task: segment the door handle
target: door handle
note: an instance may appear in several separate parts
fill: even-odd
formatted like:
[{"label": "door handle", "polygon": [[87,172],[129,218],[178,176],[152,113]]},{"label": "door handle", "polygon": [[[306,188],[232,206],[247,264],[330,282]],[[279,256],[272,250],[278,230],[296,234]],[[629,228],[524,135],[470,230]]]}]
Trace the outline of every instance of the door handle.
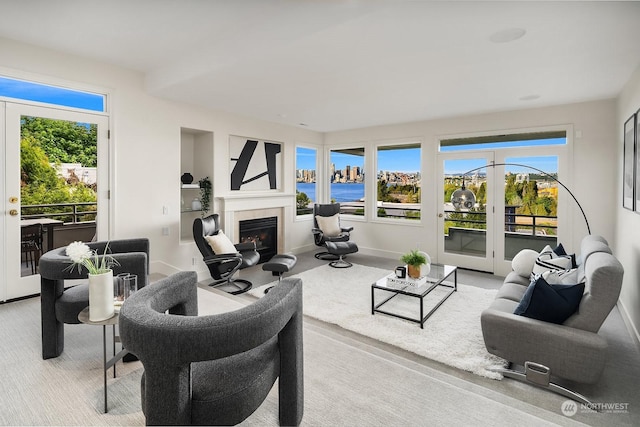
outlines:
[{"label": "door handle", "polygon": [[9,212],[10,215],[13,216],[17,216],[19,214],[17,210],[15,209],[11,209]]}]

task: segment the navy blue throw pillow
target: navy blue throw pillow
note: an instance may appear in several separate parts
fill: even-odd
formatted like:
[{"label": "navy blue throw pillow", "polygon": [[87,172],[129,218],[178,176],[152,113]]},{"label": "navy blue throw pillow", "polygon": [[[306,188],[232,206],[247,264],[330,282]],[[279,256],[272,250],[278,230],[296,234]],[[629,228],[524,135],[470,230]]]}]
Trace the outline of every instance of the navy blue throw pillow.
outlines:
[{"label": "navy blue throw pillow", "polygon": [[584,283],[573,285],[549,285],[542,277],[538,277],[537,279],[531,282],[514,313],[515,314],[535,319],[557,324],[561,324],[577,311],[584,292]]}]

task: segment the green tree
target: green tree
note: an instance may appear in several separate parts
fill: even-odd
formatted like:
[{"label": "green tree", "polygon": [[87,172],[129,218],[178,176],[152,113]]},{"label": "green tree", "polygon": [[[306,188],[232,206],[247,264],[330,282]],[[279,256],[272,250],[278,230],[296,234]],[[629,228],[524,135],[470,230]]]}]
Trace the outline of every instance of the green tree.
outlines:
[{"label": "green tree", "polygon": [[312,201],[308,196],[306,193],[296,190],[296,205],[298,213],[302,213],[302,211],[305,211],[309,209],[308,206]]},{"label": "green tree", "polygon": [[28,116],[22,118],[21,127],[22,139],[31,137],[37,140],[51,162],[58,163],[79,163],[87,167],[97,167],[97,128],[96,124],[82,123]]}]

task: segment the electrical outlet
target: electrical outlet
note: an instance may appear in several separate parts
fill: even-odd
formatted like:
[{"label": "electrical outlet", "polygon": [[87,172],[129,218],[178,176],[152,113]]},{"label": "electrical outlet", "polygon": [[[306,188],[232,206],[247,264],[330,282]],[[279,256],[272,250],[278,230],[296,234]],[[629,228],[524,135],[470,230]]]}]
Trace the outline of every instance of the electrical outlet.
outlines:
[{"label": "electrical outlet", "polygon": [[168,215],[169,211],[169,210],[168,206],[164,206],[163,205],[162,210],[163,215]]},{"label": "electrical outlet", "polygon": [[192,259],[192,265],[195,265],[196,263],[196,259],[194,256]]},{"label": "electrical outlet", "polygon": [[162,230],[162,235],[164,236],[168,236],[170,234],[169,231],[169,227],[163,227]]}]

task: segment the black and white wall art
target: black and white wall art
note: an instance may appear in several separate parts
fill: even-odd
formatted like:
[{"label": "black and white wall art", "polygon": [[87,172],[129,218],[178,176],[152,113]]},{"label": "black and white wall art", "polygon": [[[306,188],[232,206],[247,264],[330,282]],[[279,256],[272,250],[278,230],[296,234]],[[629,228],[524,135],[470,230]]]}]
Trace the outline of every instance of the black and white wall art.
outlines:
[{"label": "black and white wall art", "polygon": [[627,209],[634,210],[634,204],[636,195],[634,193],[636,178],[635,166],[636,160],[636,134],[635,130],[636,120],[636,116],[634,113],[624,124],[624,143],[623,176],[623,207]]},{"label": "black and white wall art", "polygon": [[230,187],[231,191],[253,191],[280,190],[282,179],[282,143],[238,136],[230,136],[230,145],[229,149],[231,164]]}]

